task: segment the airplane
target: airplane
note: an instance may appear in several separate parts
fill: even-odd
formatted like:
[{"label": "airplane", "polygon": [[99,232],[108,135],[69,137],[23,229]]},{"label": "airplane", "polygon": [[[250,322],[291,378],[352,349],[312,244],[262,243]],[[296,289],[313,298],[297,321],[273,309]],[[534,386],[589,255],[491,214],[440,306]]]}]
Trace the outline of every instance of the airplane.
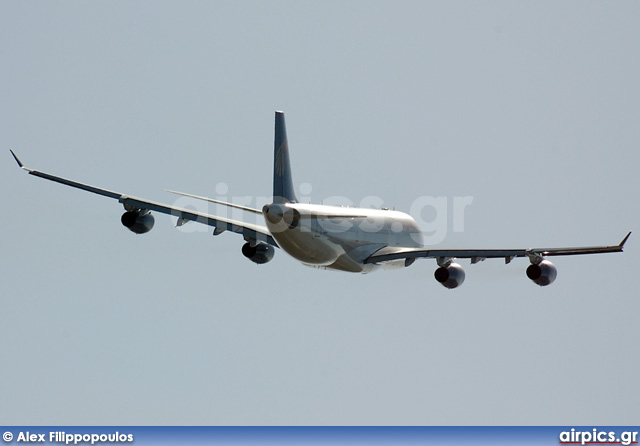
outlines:
[{"label": "airplane", "polygon": [[148,233],[154,226],[153,212],[177,216],[177,226],[193,221],[213,227],[214,236],[228,231],[242,235],[245,241],[241,250],[243,255],[256,264],[263,264],[272,260],[277,247],[307,266],[323,269],[362,273],[368,273],[375,270],[408,267],[418,258],[436,259],[437,266],[434,275],[437,282],[449,289],[458,288],[465,280],[465,271],[456,260],[469,258],[471,265],[490,258],[503,258],[508,265],[514,258],[528,258],[530,262],[525,275],[538,286],[547,286],[557,278],[557,269],[546,257],[622,252],[630,231],[618,245],[583,247],[531,249],[446,249],[425,247],[417,222],[408,214],[393,210],[344,207],[299,203],[294,191],[284,113],[276,110],[275,121],[273,186],[273,202],[265,205],[261,210],[196,195],[173,191],[169,192],[246,211],[263,216],[265,225],[254,224],[159,203],[88,185],[25,167],[14,152],[10,150],[18,166],[32,175],[118,200],[125,208],[120,222],[134,234]]}]

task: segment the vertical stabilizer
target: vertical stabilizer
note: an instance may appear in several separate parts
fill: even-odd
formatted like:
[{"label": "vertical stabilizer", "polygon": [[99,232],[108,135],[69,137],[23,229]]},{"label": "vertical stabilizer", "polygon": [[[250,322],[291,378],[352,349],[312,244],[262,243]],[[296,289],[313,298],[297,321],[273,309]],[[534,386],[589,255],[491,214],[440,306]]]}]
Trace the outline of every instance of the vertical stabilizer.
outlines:
[{"label": "vertical stabilizer", "polygon": [[292,182],[291,167],[290,163],[284,115],[283,111],[275,111],[275,130],[274,153],[274,171],[273,194],[273,199],[274,203],[292,202],[297,202]]}]

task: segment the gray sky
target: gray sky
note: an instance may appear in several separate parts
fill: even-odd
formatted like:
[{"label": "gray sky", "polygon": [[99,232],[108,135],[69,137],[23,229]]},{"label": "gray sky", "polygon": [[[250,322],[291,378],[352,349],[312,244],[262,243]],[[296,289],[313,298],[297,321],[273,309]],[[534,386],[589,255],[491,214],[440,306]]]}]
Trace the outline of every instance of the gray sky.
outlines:
[{"label": "gray sky", "polygon": [[558,279],[551,287],[539,288],[526,278],[523,258],[506,266],[499,260],[464,266],[468,277],[462,288],[449,292],[433,280],[434,261],[419,261],[407,269],[359,275],[308,269],[279,251],[271,263],[257,267],[242,256],[240,236],[176,231],[169,216],[158,216],[152,232],[137,237],[120,225],[121,207],[117,202],[26,175],[17,168],[7,149],[13,148],[30,167],[153,200],[174,202],[164,188],[216,197],[216,184],[227,183],[229,197],[271,195],[274,109],[286,111],[294,183],[312,184],[312,202],[343,195],[357,204],[368,195],[382,198],[386,206],[407,211],[419,196],[472,196],[461,233],[450,230],[441,247],[508,248],[613,244],[638,225],[639,65],[639,2],[194,2],[0,2],[0,135],[5,152],[0,171],[4,213],[0,235],[1,339],[0,419],[6,424],[203,424],[207,425],[372,424],[635,424],[638,419],[638,364],[637,233],[630,238],[625,254],[556,259]]}]

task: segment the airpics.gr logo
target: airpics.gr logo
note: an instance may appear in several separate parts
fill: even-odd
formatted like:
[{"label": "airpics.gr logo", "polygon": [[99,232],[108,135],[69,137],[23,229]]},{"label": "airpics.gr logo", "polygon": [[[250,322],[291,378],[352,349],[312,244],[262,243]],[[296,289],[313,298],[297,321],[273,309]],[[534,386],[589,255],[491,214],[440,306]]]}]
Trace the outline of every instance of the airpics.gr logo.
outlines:
[{"label": "airpics.gr logo", "polygon": [[622,432],[618,435],[612,431],[601,431],[595,428],[588,431],[579,431],[573,428],[569,431],[561,432],[559,436],[559,444],[609,444],[620,444],[624,446],[638,443],[637,438],[638,432]]},{"label": "airpics.gr logo", "polygon": [[283,175],[285,167],[285,161],[287,153],[288,147],[287,139],[281,144],[276,152],[275,167],[276,173],[279,175]]}]

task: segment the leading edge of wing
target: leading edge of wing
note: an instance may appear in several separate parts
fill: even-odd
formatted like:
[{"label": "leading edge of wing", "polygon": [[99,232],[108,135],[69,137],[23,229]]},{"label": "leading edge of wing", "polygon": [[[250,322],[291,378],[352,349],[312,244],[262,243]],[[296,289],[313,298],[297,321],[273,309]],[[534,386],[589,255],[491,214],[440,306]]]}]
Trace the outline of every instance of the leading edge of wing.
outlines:
[{"label": "leading edge of wing", "polygon": [[147,200],[129,196],[116,192],[67,179],[25,167],[12,150],[10,150],[14,158],[20,167],[32,175],[62,184],[111,198],[116,199],[121,203],[135,208],[148,210],[175,216],[184,220],[193,221],[211,226],[221,230],[228,230],[232,232],[238,233],[248,238],[265,242],[277,247],[277,244],[266,227],[256,224],[246,223],[235,220],[167,205]]},{"label": "leading edge of wing", "polygon": [[384,248],[378,251],[365,260],[364,263],[376,263],[402,259],[431,258],[468,258],[474,260],[492,258],[504,258],[507,262],[516,257],[537,257],[556,256],[579,255],[622,252],[623,248],[631,233],[630,231],[618,245],[580,247],[554,248],[522,249],[436,249],[414,248],[396,248],[390,247]]}]

